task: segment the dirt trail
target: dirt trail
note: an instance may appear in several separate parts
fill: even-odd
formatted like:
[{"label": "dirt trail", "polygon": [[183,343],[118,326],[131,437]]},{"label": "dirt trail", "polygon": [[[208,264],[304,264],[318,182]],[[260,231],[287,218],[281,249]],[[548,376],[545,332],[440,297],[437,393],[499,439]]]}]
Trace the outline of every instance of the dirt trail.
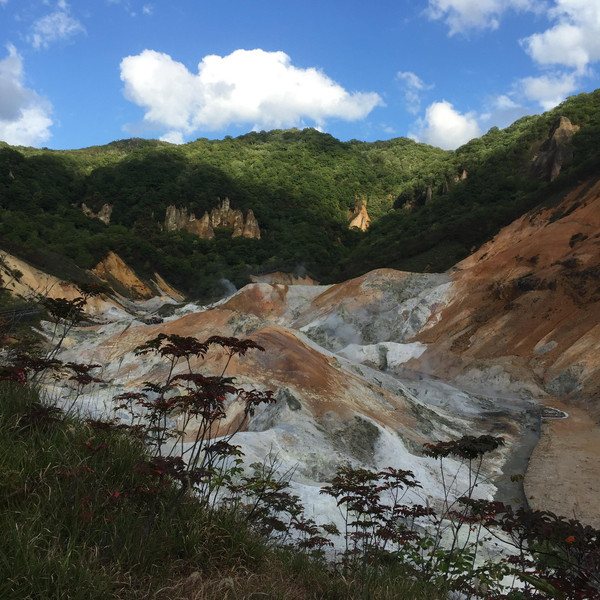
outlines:
[{"label": "dirt trail", "polygon": [[547,510],[569,518],[576,518],[585,524],[600,528],[600,427],[587,412],[553,399],[546,404],[565,411],[570,415],[567,419],[544,419],[540,440],[531,457],[524,484],[526,496],[532,509]]}]

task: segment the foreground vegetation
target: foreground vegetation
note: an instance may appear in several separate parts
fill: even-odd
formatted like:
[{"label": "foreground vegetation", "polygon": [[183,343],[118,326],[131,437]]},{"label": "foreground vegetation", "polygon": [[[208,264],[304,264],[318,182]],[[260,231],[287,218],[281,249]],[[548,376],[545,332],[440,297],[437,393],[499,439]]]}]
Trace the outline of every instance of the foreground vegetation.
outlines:
[{"label": "foreground vegetation", "polygon": [[31,387],[4,382],[0,383],[0,497],[2,505],[0,512],[0,597],[6,600],[46,599],[196,599],[284,598],[288,599],[329,598],[441,598],[432,587],[408,579],[398,568],[375,578],[341,577],[303,553],[276,547],[250,527],[241,510],[208,510],[190,494],[179,502],[179,488],[170,477],[142,469],[149,457],[143,445],[124,431],[63,416],[48,405],[40,404],[37,392]]},{"label": "foreground vegetation", "polygon": [[[344,464],[321,493],[334,499],[340,511],[341,527],[308,519],[298,498],[289,491],[289,475],[278,473],[276,458],[267,458],[263,464],[243,465],[243,455],[233,438],[260,405],[275,402],[272,392],[240,388],[225,372],[232,356],[264,350],[253,341],[213,336],[206,340],[161,334],[137,347],[138,355],[154,354],[166,364],[165,379],[147,382],[143,390],[123,393],[114,398],[118,418],[84,419],[77,404],[84,388],[101,382],[94,374],[99,365],[62,363],[57,357],[65,336],[78,320],[88,297],[100,291],[83,284],[81,298],[45,303],[55,326],[50,348],[21,343],[4,327],[0,376],[0,527],[0,597],[8,599],[43,598],[193,598],[442,599],[454,591],[465,597],[498,600],[540,599],[577,600],[600,598],[600,531],[550,513],[519,509],[475,497],[485,456],[503,444],[502,438],[466,436],[460,440],[425,445],[423,452],[439,461],[443,481],[448,482],[441,505],[436,508],[405,502],[406,491],[421,487],[411,472],[390,467],[377,472]],[[206,377],[192,366],[216,345],[226,358],[221,376]],[[456,489],[457,473],[448,470],[444,461],[453,456],[468,476],[466,489]],[[53,396],[41,382],[67,378],[72,393]],[[216,436],[234,401],[242,406],[238,418]],[[487,561],[477,555],[495,539],[504,550]]]},{"label": "foreground vegetation", "polygon": [[[104,289],[81,283],[82,296],[71,301],[45,299],[44,317],[54,322],[53,338],[45,343],[24,324],[0,320],[0,523],[0,597],[4,600],[44,599],[211,600],[265,598],[298,600],[380,598],[443,599],[443,590],[409,575],[401,565],[370,573],[340,572],[324,561],[320,545],[299,547],[282,540],[291,530],[289,517],[285,522],[276,515],[299,516],[296,499],[286,491],[288,482],[271,477],[264,471],[242,481],[239,449],[229,444],[230,435],[209,452],[210,430],[222,417],[222,394],[234,391],[231,378],[188,378],[190,396],[178,396],[178,402],[165,400],[165,395],[187,381],[171,371],[164,386],[150,384],[147,390],[115,397],[115,408],[122,414],[132,410],[131,419],[85,419],[78,405],[82,390],[99,383],[96,365],[63,363],[56,358],[67,334],[81,319],[86,299]],[[166,415],[184,406],[189,408],[183,413],[205,419],[203,433],[185,454],[187,464],[164,449],[175,434]],[[187,338],[159,338],[140,346],[139,353],[157,352],[174,367],[177,361],[206,352],[209,345]],[[73,395],[57,397],[41,383],[58,379],[71,381]],[[256,348],[251,342],[222,338],[212,339],[234,353]],[[270,394],[245,394],[248,412],[261,401],[269,401]],[[257,497],[280,503],[266,510]],[[233,460],[225,470],[221,459],[228,457]],[[231,499],[224,502],[225,489]]]},{"label": "foreground vegetation", "polygon": [[[15,148],[0,143],[0,246],[61,277],[73,278],[77,269],[91,268],[112,249],[145,277],[157,272],[187,293],[205,299],[220,295],[224,277],[239,286],[247,282],[249,274],[278,270],[304,269],[326,284],[379,267],[439,271],[447,269],[518,216],[598,169],[600,162],[600,91],[574,97],[546,114],[523,118],[504,130],[494,129],[454,151],[445,151],[402,138],[372,143],[344,142],[311,129],[251,133],[234,139],[214,140],[200,139],[181,146],[150,140],[124,140],[103,146],[71,151],[57,151]],[[231,230],[218,230],[215,240],[204,240],[185,232],[166,232],[162,226],[168,204],[187,208],[198,217],[228,196],[233,207],[253,211],[261,228],[262,239],[231,238]],[[562,114],[580,128],[573,138],[573,158],[552,185],[531,171],[531,160]],[[349,213],[358,203],[366,201],[373,224],[368,233],[348,230]],[[83,215],[82,202],[96,212],[106,203],[114,206],[109,226]]]}]

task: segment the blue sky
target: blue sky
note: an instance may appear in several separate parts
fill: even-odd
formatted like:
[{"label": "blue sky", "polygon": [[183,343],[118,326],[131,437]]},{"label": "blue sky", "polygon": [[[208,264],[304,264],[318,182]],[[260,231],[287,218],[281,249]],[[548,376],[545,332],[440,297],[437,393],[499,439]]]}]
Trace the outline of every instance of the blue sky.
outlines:
[{"label": "blue sky", "polygon": [[569,95],[599,88],[597,71],[600,58],[600,0],[353,0],[219,0],[0,0],[0,139],[14,145],[46,146],[57,149],[80,148],[130,137],[160,138],[177,144],[201,137],[218,138],[264,129],[314,126],[343,140],[356,139],[368,141],[404,136],[445,148],[454,148],[494,126],[504,127],[521,116],[550,109]]}]

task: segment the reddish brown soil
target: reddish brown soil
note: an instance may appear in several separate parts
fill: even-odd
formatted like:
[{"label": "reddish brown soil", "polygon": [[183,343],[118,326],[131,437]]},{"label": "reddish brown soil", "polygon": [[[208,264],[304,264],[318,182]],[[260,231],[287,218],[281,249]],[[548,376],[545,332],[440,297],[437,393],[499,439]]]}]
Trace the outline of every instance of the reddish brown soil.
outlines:
[{"label": "reddish brown soil", "polygon": [[545,386],[570,373],[576,384],[556,391],[558,395],[570,395],[573,401],[587,403],[587,408],[595,412],[600,386],[600,236],[600,180],[582,185],[566,196],[558,206],[526,215],[505,228],[490,242],[458,265],[453,275],[456,281],[455,300],[444,310],[439,323],[416,338],[432,346],[422,357],[421,365],[431,365],[436,375],[453,377],[482,362],[501,360],[531,374],[532,379]]}]

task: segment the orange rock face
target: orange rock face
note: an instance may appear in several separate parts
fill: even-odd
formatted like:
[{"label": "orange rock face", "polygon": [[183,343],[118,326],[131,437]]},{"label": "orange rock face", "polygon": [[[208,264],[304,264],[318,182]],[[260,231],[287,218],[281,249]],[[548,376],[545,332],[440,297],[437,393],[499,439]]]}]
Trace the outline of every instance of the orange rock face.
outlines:
[{"label": "orange rock face", "polygon": [[91,272],[104,281],[113,282],[118,282],[126,288],[133,297],[146,299],[150,298],[154,295],[154,291],[138,278],[136,274],[132,271],[120,257],[113,252],[109,252],[106,258],[99,263]]},{"label": "orange rock face", "polygon": [[357,201],[357,205],[354,210],[352,214],[352,219],[349,225],[349,229],[356,228],[365,231],[369,228],[371,219],[367,211],[366,201]]},{"label": "orange rock face", "polygon": [[[43,272],[24,261],[9,254],[3,254],[0,266],[0,277],[2,277],[3,284],[12,294],[28,299],[36,299],[39,295],[54,298],[64,298],[68,300],[73,300],[81,296],[81,291],[72,283],[61,280],[49,274]],[[122,308],[118,302],[102,296],[88,299],[85,309],[88,314],[93,315],[101,314],[113,307]],[[20,272],[20,277],[14,278],[11,273],[14,269]]]},{"label": "orange rock face", "polygon": [[545,388],[551,395],[568,397],[594,408],[594,399],[600,389],[600,230],[600,181],[596,180],[581,185],[569,194],[556,207],[536,210],[522,217],[504,229],[491,241],[458,265],[453,273],[455,300],[442,312],[440,322],[419,336],[418,340],[431,345],[421,360],[421,366],[452,376],[501,361]]}]

